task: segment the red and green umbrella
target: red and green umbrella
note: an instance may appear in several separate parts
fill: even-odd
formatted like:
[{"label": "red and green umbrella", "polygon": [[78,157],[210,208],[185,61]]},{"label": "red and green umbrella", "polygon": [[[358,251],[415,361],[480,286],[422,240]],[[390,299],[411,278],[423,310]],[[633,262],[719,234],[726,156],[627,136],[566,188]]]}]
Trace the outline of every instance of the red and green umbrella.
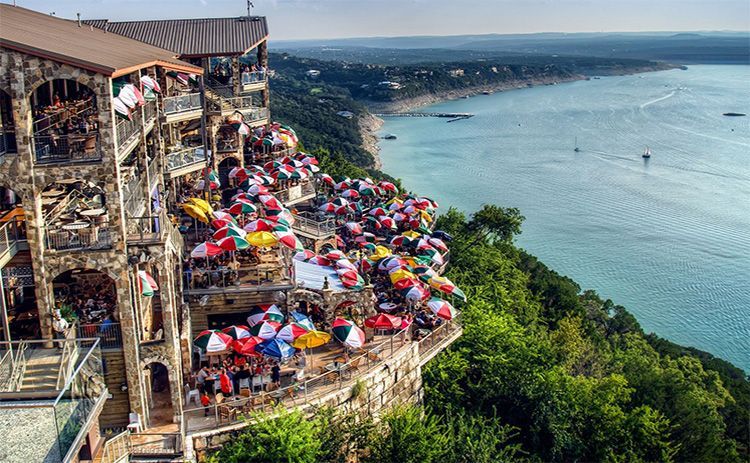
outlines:
[{"label": "red and green umbrella", "polygon": [[360,193],[356,190],[352,189],[346,189],[348,190],[344,190],[341,194],[342,197],[349,199],[356,199],[360,197]]},{"label": "red and green umbrella", "polygon": [[219,229],[212,235],[213,239],[218,240],[231,236],[243,238],[247,233],[242,229],[233,224],[229,224]]},{"label": "red and green umbrella", "polygon": [[387,214],[387,211],[382,207],[380,205],[369,210],[368,214],[375,217],[383,216]]},{"label": "red and green umbrella", "polygon": [[252,203],[246,200],[240,199],[231,205],[228,209],[229,212],[234,215],[247,214],[257,213],[257,207]]},{"label": "red and green umbrella", "polygon": [[249,222],[244,225],[243,229],[247,232],[255,232],[264,231],[269,232],[273,230],[273,224],[267,220],[263,219],[258,219]]},{"label": "red and green umbrella", "polygon": [[333,323],[332,328],[333,335],[336,340],[349,347],[354,348],[361,348],[365,343],[365,333],[351,321],[341,318],[336,318]]},{"label": "red and green umbrella", "polygon": [[274,209],[282,209],[282,204],[278,201],[276,197],[270,194],[264,195],[259,195],[259,199],[262,204],[266,207]]},{"label": "red and green umbrella", "polygon": [[215,244],[207,242],[204,242],[195,247],[191,253],[191,257],[196,258],[206,258],[216,256],[222,254],[225,250]]},{"label": "red and green umbrella", "polygon": [[400,328],[402,321],[401,317],[381,313],[365,320],[365,326],[375,329],[384,329],[382,330],[395,329]]},{"label": "red and green umbrella", "polygon": [[303,251],[304,247],[300,240],[296,236],[296,235],[287,229],[285,231],[275,230],[274,233],[280,243],[290,249],[297,251]]},{"label": "red and green umbrella", "polygon": [[257,356],[261,355],[256,351],[255,347],[265,341],[263,338],[256,336],[250,336],[248,337],[239,339],[233,342],[232,346],[234,351],[242,355],[248,355]]},{"label": "red and green umbrella", "polygon": [[142,296],[150,297],[154,295],[155,291],[159,289],[158,285],[152,276],[144,270],[138,270],[138,282],[140,291]]},{"label": "red and green umbrella", "polygon": [[360,224],[356,222],[347,222],[345,225],[346,227],[352,234],[357,235],[361,235],[363,232],[362,228]]},{"label": "red and green umbrella", "polygon": [[310,259],[316,256],[316,255],[313,251],[304,249],[296,253],[293,257],[293,259],[297,261],[306,262]]},{"label": "red and green umbrella", "polygon": [[454,318],[458,313],[454,307],[448,302],[438,298],[431,298],[427,303],[427,305],[433,313],[437,316],[446,320],[450,320]]},{"label": "red and green umbrella", "polygon": [[334,186],[334,181],[333,179],[330,175],[326,174],[321,174],[320,177],[320,179],[322,182],[331,186]]},{"label": "red and green umbrella", "polygon": [[296,339],[309,331],[306,327],[298,323],[289,323],[281,328],[276,337],[280,339],[289,343],[293,343]]},{"label": "red and green umbrella", "polygon": [[235,340],[245,339],[251,337],[248,326],[243,325],[233,325],[222,329],[222,331],[230,336]]},{"label": "red and green umbrella", "polygon": [[194,340],[193,344],[207,353],[213,353],[225,351],[233,342],[233,338],[230,336],[218,330],[205,330],[198,335]]},{"label": "red and green umbrella", "polygon": [[382,226],[393,230],[397,229],[397,225],[395,220],[393,218],[386,216],[379,216],[379,218],[378,219]]},{"label": "red and green umbrella", "polygon": [[385,181],[381,181],[378,185],[383,190],[395,193],[399,193],[397,188],[393,183]]},{"label": "red and green umbrella", "polygon": [[249,325],[254,326],[265,320],[269,320],[275,322],[283,322],[284,317],[278,306],[274,304],[255,305],[251,310],[247,320]]},{"label": "red and green umbrella", "polygon": [[221,248],[227,251],[236,251],[246,249],[251,246],[245,239],[238,236],[228,236],[217,241],[217,245]]},{"label": "red and green umbrella", "polygon": [[362,288],[364,284],[364,281],[357,271],[349,269],[344,268],[336,270],[336,271],[344,287],[353,290],[357,290]]},{"label": "red and green umbrella", "polygon": [[401,296],[408,301],[413,302],[417,302],[426,299],[430,296],[430,291],[420,285],[416,285],[399,291]]},{"label": "red and green umbrella", "polygon": [[249,329],[250,335],[257,336],[265,340],[272,339],[275,337],[278,331],[281,327],[280,323],[275,321],[265,320],[256,324]]},{"label": "red and green umbrella", "polygon": [[444,293],[456,296],[461,298],[466,302],[466,296],[452,281],[445,277],[435,274],[428,279],[428,284],[433,288]]}]

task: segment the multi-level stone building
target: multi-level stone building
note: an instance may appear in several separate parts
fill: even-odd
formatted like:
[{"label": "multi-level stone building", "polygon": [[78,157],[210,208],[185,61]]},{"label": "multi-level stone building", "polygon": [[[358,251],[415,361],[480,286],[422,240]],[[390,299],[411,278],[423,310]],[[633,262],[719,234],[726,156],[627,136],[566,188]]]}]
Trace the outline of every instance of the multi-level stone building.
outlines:
[{"label": "multi-level stone building", "polygon": [[[66,20],[5,4],[0,4],[0,257],[2,304],[0,308],[0,426],[9,426],[18,420],[38,420],[45,435],[21,432],[29,441],[10,441],[9,446],[55,447],[41,461],[71,461],[91,459],[102,450],[101,434],[130,430],[107,442],[105,462],[143,453],[162,458],[196,457],[248,423],[216,406],[209,417],[188,408],[191,377],[199,361],[191,340],[203,330],[244,323],[251,306],[274,303],[288,310],[310,304],[321,308],[330,321],[344,310],[352,318],[374,314],[372,285],[355,292],[302,282],[289,251],[279,246],[263,251],[255,262],[229,270],[213,270],[211,284],[201,284],[185,261],[193,245],[201,241],[196,224],[178,205],[211,170],[225,186],[234,170],[296,154],[296,146],[255,143],[236,126],[254,129],[271,125],[269,102],[268,32],[265,17],[122,22]],[[373,412],[394,402],[421,399],[421,366],[460,334],[459,326],[447,323],[442,331],[416,344],[395,335],[352,366],[358,374],[332,383],[323,376],[306,381],[303,400],[294,398],[292,405],[311,408],[325,404]],[[336,246],[335,223],[316,214],[317,180],[308,178],[273,191],[276,197],[295,212],[294,231],[307,248],[317,252],[328,244]],[[366,400],[353,400],[349,390],[355,380],[369,385]],[[19,461],[17,456],[0,444],[0,461]],[[247,403],[249,409],[265,408],[267,401],[255,398]],[[140,431],[157,431],[156,446]],[[69,313],[85,306],[85,313]]]}]

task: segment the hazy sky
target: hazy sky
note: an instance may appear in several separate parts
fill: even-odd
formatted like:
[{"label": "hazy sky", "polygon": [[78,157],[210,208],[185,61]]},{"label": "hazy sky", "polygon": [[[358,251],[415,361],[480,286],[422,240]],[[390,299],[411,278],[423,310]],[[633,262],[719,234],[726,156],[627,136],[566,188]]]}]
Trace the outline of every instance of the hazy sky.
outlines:
[{"label": "hazy sky", "polygon": [[[750,0],[254,0],[253,14],[268,16],[272,39],[285,39],[417,35],[444,35],[489,33],[635,31],[736,30],[750,30]],[[17,0],[18,5],[44,12],[55,12],[59,17],[74,18],[79,11],[84,19],[107,18],[114,20],[181,18],[242,15],[246,13],[246,0]],[[13,0],[1,0],[9,4]]]}]

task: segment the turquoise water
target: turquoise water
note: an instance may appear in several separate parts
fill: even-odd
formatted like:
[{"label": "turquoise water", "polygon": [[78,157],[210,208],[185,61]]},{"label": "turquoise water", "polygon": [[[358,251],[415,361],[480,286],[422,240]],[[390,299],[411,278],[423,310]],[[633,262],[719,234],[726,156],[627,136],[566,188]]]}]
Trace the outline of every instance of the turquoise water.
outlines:
[{"label": "turquoise water", "polygon": [[[723,112],[750,113],[750,66],[693,66],[687,71],[678,70],[523,89],[449,102],[421,109],[425,111],[472,112],[476,117],[451,123],[435,118],[389,118],[380,133],[395,133],[398,140],[381,140],[384,171],[404,180],[406,187],[437,199],[443,208],[452,205],[469,212],[487,203],[519,207],[527,219],[518,243],[559,272],[629,308],[648,332],[652,331],[675,342],[706,350],[750,371],[750,117],[722,117]],[[647,144],[653,152],[650,161],[640,158]],[[575,136],[582,152],[573,152]]]}]

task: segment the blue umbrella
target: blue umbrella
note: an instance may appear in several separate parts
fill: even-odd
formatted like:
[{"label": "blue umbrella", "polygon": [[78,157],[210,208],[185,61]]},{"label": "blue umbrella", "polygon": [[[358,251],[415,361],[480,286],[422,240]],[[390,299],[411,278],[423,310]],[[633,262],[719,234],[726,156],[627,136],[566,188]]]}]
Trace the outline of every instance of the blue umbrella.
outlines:
[{"label": "blue umbrella", "polygon": [[316,329],[315,328],[311,320],[307,316],[296,311],[290,312],[290,315],[294,320],[297,323],[302,326],[311,331]]},{"label": "blue umbrella", "polygon": [[274,338],[266,341],[256,346],[256,351],[264,355],[280,360],[284,360],[292,357],[295,353],[295,348],[283,340]]}]

